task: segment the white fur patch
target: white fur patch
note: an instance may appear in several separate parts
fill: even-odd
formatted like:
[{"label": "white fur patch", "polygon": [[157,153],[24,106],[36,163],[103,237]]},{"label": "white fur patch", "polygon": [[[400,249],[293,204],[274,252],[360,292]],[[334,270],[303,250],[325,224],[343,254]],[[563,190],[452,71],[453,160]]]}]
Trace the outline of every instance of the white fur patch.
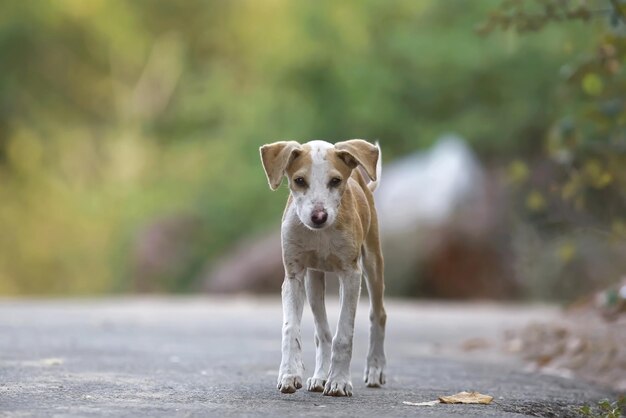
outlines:
[{"label": "white fur patch", "polygon": [[311,147],[311,164],[308,181],[308,188],[303,191],[292,192],[296,208],[297,214],[302,223],[312,229],[316,229],[311,219],[314,210],[322,210],[326,211],[328,218],[322,229],[332,225],[336,219],[338,213],[341,200],[341,195],[337,189],[328,187],[328,183],[330,179],[331,164],[328,160],[328,152],[335,146],[325,141],[312,141],[307,144]]}]

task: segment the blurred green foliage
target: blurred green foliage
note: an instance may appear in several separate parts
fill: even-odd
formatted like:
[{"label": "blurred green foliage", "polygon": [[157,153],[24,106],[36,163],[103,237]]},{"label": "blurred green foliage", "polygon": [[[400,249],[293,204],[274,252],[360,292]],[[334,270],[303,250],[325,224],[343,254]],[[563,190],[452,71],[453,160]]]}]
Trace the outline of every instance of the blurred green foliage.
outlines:
[{"label": "blurred green foliage", "polygon": [[[466,2],[460,7],[436,0],[290,2],[286,0],[253,1],[59,0],[47,2],[5,0],[0,7],[0,294],[81,294],[126,291],[138,287],[133,282],[133,252],[141,232],[160,219],[176,216],[192,219],[196,233],[182,238],[190,255],[186,265],[149,286],[154,291],[185,291],[193,288],[204,261],[214,259],[242,235],[275,227],[285,200],[268,192],[258,158],[258,145],[280,139],[342,139],[358,137],[382,140],[386,159],[428,145],[441,134],[453,130],[465,136],[482,155],[496,159],[530,155],[543,148],[544,134],[561,113],[561,106],[585,107],[589,103],[560,89],[561,65],[594,45],[605,33],[602,25],[571,22],[546,28],[538,34],[521,36],[513,31],[480,38],[474,30],[495,5],[492,1]],[[582,96],[604,97],[613,83],[602,71],[584,75]],[[607,182],[604,164],[588,169],[601,185]],[[536,194],[528,204],[539,209],[543,204]]]},{"label": "blurred green foliage", "polygon": [[596,406],[585,405],[579,408],[578,411],[581,416],[597,418],[618,418],[623,417],[626,412],[626,396],[621,395],[616,401],[611,402],[610,400],[606,399],[599,401]]},{"label": "blurred green foliage", "polygon": [[594,2],[553,0],[505,0],[490,15],[481,28],[482,33],[502,34],[495,29],[510,30],[521,34],[542,31],[565,22],[582,21],[598,30],[592,45],[579,51],[563,63],[560,82],[552,88],[557,94],[555,118],[543,136],[544,142],[537,156],[515,161],[509,165],[508,177],[519,197],[525,200],[525,205],[518,204],[524,220],[532,226],[524,234],[535,236],[523,245],[534,248],[533,256],[520,258],[527,264],[534,264],[532,268],[522,267],[524,277],[536,283],[527,287],[534,296],[570,299],[616,282],[624,275],[626,247],[626,76],[626,1],[612,0]]}]

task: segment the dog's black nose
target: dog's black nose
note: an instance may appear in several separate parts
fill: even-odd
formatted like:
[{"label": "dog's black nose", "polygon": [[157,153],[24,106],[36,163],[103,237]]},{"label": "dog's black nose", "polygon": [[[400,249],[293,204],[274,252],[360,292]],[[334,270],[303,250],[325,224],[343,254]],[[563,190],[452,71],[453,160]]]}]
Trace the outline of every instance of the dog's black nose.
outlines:
[{"label": "dog's black nose", "polygon": [[323,210],[316,210],[312,212],[311,218],[312,222],[317,226],[321,226],[322,225],[326,222],[328,218],[328,214]]}]

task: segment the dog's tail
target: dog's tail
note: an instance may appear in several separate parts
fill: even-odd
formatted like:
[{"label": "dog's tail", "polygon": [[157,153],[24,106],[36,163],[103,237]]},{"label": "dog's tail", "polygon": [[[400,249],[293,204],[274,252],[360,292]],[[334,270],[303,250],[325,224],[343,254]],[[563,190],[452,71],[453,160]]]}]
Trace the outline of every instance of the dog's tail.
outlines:
[{"label": "dog's tail", "polygon": [[376,165],[376,180],[368,183],[368,188],[373,192],[377,189],[379,185],[381,180],[382,168],[382,153],[380,145],[378,141],[377,142],[376,140],[375,145],[378,149],[378,157]]}]

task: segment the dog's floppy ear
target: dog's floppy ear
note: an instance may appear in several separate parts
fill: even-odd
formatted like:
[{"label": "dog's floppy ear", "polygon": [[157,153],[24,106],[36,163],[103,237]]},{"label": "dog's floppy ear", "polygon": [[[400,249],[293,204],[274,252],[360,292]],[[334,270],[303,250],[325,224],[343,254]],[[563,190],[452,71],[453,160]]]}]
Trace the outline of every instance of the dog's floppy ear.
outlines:
[{"label": "dog's floppy ear", "polygon": [[294,141],[280,141],[271,144],[267,144],[260,147],[260,153],[263,166],[271,189],[275,190],[280,186],[283,177],[288,166],[301,152],[301,145]]},{"label": "dog's floppy ear", "polygon": [[376,182],[377,178],[377,172],[376,167],[380,151],[378,147],[366,141],[359,139],[345,141],[336,143],[335,147],[338,151],[338,156],[350,167],[355,168],[357,165],[361,165],[371,180]]}]

